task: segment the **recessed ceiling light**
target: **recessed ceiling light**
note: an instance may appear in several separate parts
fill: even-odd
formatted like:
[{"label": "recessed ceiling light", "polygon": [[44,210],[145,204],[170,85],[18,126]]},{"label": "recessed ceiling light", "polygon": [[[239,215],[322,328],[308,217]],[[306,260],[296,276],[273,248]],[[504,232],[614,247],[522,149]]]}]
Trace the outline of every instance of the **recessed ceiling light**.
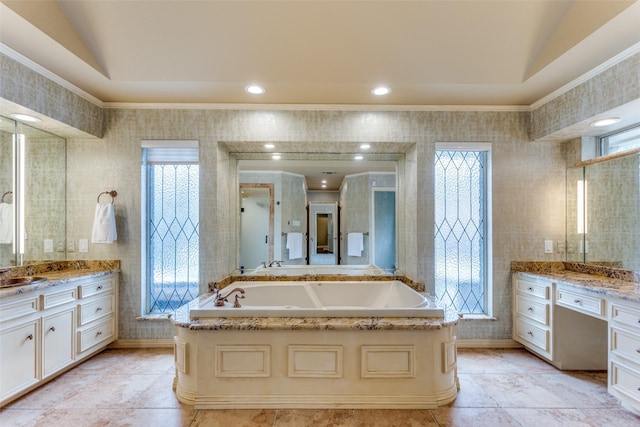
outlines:
[{"label": "recessed ceiling light", "polygon": [[387,95],[391,92],[391,89],[388,87],[384,86],[380,86],[375,88],[370,92],[374,95],[379,96]]},{"label": "recessed ceiling light", "polygon": [[272,157],[272,159],[276,160],[280,160],[281,159],[281,155],[279,154],[273,154]]},{"label": "recessed ceiling light", "polygon": [[276,147],[275,146],[274,144],[266,144],[265,143],[264,148],[268,149],[272,149]]},{"label": "recessed ceiling light", "polygon": [[264,94],[266,91],[264,87],[257,85],[249,85],[245,87],[245,91],[252,94]]},{"label": "recessed ceiling light", "polygon": [[354,158],[354,160],[362,160],[363,158],[363,156],[361,155],[355,155]]},{"label": "recessed ceiling light", "polygon": [[40,122],[41,120],[40,118],[30,115],[19,113],[14,113],[10,114],[10,116],[18,120],[29,122]]},{"label": "recessed ceiling light", "polygon": [[592,122],[591,125],[593,127],[602,127],[617,123],[621,121],[621,118],[617,117],[611,117],[602,119]]},{"label": "recessed ceiling light", "polygon": [[371,145],[367,143],[364,143],[360,145],[360,148],[365,150],[370,148],[371,146]]}]

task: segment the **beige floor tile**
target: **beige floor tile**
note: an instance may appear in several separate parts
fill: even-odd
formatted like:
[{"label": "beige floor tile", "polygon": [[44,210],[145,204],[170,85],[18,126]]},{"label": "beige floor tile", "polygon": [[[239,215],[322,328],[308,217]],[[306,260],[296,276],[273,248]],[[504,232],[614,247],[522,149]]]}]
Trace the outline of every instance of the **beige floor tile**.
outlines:
[{"label": "beige floor tile", "polygon": [[182,408],[184,409],[131,409],[119,410],[111,412],[108,427],[177,427],[190,426],[196,417],[198,411]]},{"label": "beige floor tile", "polygon": [[485,407],[499,407],[498,403],[481,387],[474,381],[474,375],[468,374],[459,374],[460,388],[456,399],[447,406],[454,407],[468,407],[472,408]]},{"label": "beige floor tile", "polygon": [[349,409],[331,409],[327,410],[311,409],[298,409],[284,410],[277,410],[275,421],[273,427],[299,427],[316,426],[321,427],[325,426],[340,427],[354,426],[358,425],[355,416],[354,411]]},{"label": "beige floor tile", "polygon": [[356,426],[361,427],[438,427],[438,425],[431,411],[429,410],[405,409],[379,410],[354,410]]},{"label": "beige floor tile", "polygon": [[[439,426],[446,427],[499,427],[522,426],[507,412],[501,408],[439,408],[432,411]],[[538,425],[543,427],[543,424]]]},{"label": "beige floor tile", "polygon": [[56,409],[97,408],[119,408],[128,407],[131,401],[136,399],[136,397],[150,387],[160,377],[157,375],[104,375],[99,380],[83,389],[82,393],[75,394],[69,398],[62,401],[56,405]]},{"label": "beige floor tile", "polygon": [[507,408],[566,408],[570,406],[565,399],[558,395],[555,391],[545,387],[539,383],[534,375],[518,374],[479,374],[474,376],[474,381],[496,401],[500,407]]},{"label": "beige floor tile", "polygon": [[267,409],[263,410],[259,409],[253,410],[249,409],[245,410],[199,410],[194,420],[189,427],[252,427],[273,426],[276,415],[276,411]]},{"label": "beige floor tile", "polygon": [[568,408],[570,409],[532,409],[512,408],[505,410],[524,427],[537,427],[541,426],[550,427],[569,427],[573,426],[594,427],[637,427],[640,423],[640,418],[633,417],[629,412],[624,413],[618,410],[603,409],[599,409],[597,414],[594,415],[593,411],[586,411],[582,409]]},{"label": "beige floor tile", "polygon": [[0,410],[0,426],[22,427],[26,427],[34,425],[35,421],[45,413],[45,409],[40,410],[18,409],[4,408]]}]

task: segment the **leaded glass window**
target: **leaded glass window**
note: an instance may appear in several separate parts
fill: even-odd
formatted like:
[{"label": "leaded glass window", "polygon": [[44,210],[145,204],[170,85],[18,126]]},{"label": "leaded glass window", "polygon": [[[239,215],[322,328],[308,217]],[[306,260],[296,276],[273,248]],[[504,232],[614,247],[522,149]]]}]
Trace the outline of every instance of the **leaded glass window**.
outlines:
[{"label": "leaded glass window", "polygon": [[199,292],[199,166],[197,162],[197,148],[177,148],[165,149],[157,148],[143,148],[143,172],[146,184],[146,244],[145,269],[147,296],[147,313],[166,313],[174,310],[198,296]]},{"label": "leaded glass window", "polygon": [[445,305],[453,308],[461,313],[486,313],[487,305],[487,249],[486,245],[487,213],[487,151],[437,149],[435,156],[435,176],[434,180],[435,208],[434,214],[435,220],[435,291],[437,299]]}]

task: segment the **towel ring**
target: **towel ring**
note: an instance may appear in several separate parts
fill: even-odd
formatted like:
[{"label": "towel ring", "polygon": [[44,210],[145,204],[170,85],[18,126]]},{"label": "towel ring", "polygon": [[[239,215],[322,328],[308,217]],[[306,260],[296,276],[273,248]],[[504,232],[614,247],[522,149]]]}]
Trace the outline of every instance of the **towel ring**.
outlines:
[{"label": "towel ring", "polygon": [[12,191],[8,191],[6,192],[1,196],[0,203],[4,203],[5,201],[5,196],[12,194],[14,193]]},{"label": "towel ring", "polygon": [[117,195],[117,191],[113,190],[109,191],[105,191],[99,194],[97,198],[97,202],[100,203],[100,197],[105,194],[111,196],[111,204],[115,203],[114,202],[114,200]]}]

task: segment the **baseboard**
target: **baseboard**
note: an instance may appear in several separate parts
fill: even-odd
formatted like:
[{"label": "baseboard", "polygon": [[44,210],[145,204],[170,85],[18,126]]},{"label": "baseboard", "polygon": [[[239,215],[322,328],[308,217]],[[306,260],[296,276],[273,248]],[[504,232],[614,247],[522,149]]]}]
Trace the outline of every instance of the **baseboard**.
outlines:
[{"label": "baseboard", "polygon": [[500,349],[519,348],[524,347],[519,343],[511,339],[458,339],[456,342],[458,348],[496,348]]},{"label": "baseboard", "polygon": [[174,344],[174,339],[133,339],[129,340],[125,339],[119,339],[109,345],[109,348],[120,349],[125,349],[129,348],[133,349],[140,348],[172,348]]}]

